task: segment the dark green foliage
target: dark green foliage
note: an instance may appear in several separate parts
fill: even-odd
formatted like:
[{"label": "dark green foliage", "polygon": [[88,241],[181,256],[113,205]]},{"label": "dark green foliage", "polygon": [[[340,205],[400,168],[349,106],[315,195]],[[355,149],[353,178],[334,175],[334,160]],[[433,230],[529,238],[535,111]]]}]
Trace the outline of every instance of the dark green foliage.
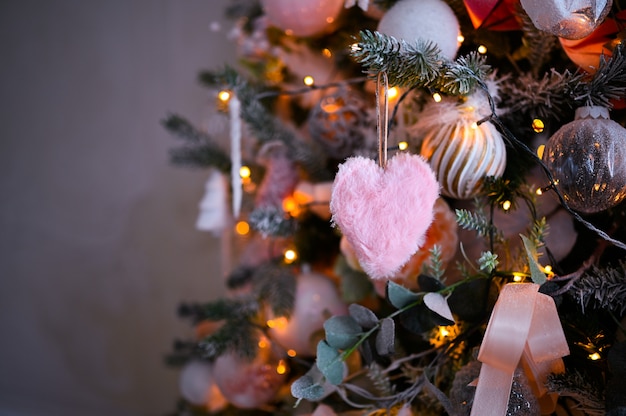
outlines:
[{"label": "dark green foliage", "polygon": [[420,290],[427,292],[436,292],[441,290],[445,288],[445,286],[440,280],[430,276],[424,274],[420,274],[417,278]]},{"label": "dark green foliage", "polygon": [[608,267],[604,268],[594,267],[588,272],[583,275],[580,279],[576,281],[569,293],[576,299],[583,311],[587,308],[601,308],[618,313],[622,316],[626,310],[626,262],[620,261],[618,267]]},{"label": "dark green foliage", "polygon": [[504,79],[500,86],[500,97],[502,97],[502,106],[509,109],[511,113],[520,112],[544,119],[555,118],[560,119],[577,107],[588,105],[596,105],[612,107],[611,100],[623,97],[626,93],[626,59],[623,54],[623,45],[616,47],[611,58],[602,58],[597,72],[591,76],[581,71],[573,73],[566,69],[560,72],[553,68],[550,72],[545,73],[542,78],[538,78],[529,73],[523,73],[518,76]]},{"label": "dark green foliage", "polygon": [[[340,236],[327,219],[324,219],[310,212],[306,212],[298,217],[298,226],[293,237],[300,258],[302,262],[314,264],[323,264],[332,267],[337,259]],[[357,287],[353,288],[355,296],[359,296],[360,289]],[[348,269],[345,273],[356,272],[354,269]],[[343,295],[352,296],[348,292]],[[361,300],[363,298],[358,298],[353,301]],[[337,273],[342,276],[344,273]],[[370,278],[365,278],[368,282]]]},{"label": "dark green foliage", "polygon": [[240,116],[260,144],[278,140],[287,146],[290,158],[300,165],[307,174],[311,180],[327,180],[332,176],[326,169],[326,155],[316,143],[304,140],[301,135],[281,122],[261,100],[272,97],[276,94],[267,94],[267,90],[263,92],[257,87],[252,85],[233,69],[228,67],[220,71],[203,71],[199,77],[200,81],[207,86],[224,88],[233,91],[241,102],[241,111]]},{"label": "dark green foliage", "polygon": [[297,225],[294,219],[284,212],[282,208],[270,206],[257,208],[249,214],[248,220],[251,227],[260,232],[263,236],[282,237],[292,235],[295,231]]},{"label": "dark green foliage", "polygon": [[448,303],[452,312],[462,320],[471,322],[475,322],[484,318],[488,310],[488,302],[490,286],[490,279],[474,279],[463,283],[452,292],[448,298]]},{"label": "dark green foliage", "polygon": [[199,342],[198,347],[201,357],[208,360],[212,360],[227,352],[232,352],[242,357],[252,359],[257,355],[259,334],[258,329],[254,324],[247,319],[240,319],[230,319],[216,331]]},{"label": "dark green foliage", "polygon": [[440,51],[436,44],[429,41],[418,39],[415,44],[410,44],[405,41],[374,31],[362,31],[359,36],[358,41],[351,49],[353,58],[363,66],[368,74],[373,77],[382,72],[387,74],[390,86],[400,86],[410,88],[417,87],[428,88],[452,95],[466,95],[473,91],[480,81],[484,81],[491,68],[485,64],[485,57],[473,52],[454,61],[448,61],[440,55]]},{"label": "dark green foliage", "polygon": [[252,299],[246,298],[221,298],[209,303],[203,304],[195,304],[185,305],[180,308],[180,313],[186,316],[193,317],[194,322],[200,322],[204,320],[217,321],[231,318],[234,316],[245,317],[255,315],[258,311],[258,306]]},{"label": "dark green foliage", "polygon": [[600,416],[605,414],[604,402],[604,398],[595,386],[586,380],[584,376],[578,372],[568,372],[563,374],[553,374],[548,377],[547,386],[549,391],[557,393],[562,397],[566,397],[576,401],[584,415],[593,416]]},{"label": "dark green foliage", "polygon": [[289,317],[294,307],[296,286],[296,277],[290,268],[282,266],[276,264],[268,263],[256,269],[252,279],[254,292],[258,296],[259,302],[269,305],[274,315]]},{"label": "dark green foliage", "polygon": [[347,263],[343,257],[339,257],[335,265],[335,271],[340,278],[340,286],[343,299],[348,303],[361,301],[374,293],[374,287],[370,278],[363,272],[351,268]]},{"label": "dark green foliage", "polygon": [[230,172],[231,164],[229,155],[220,148],[210,136],[194,127],[189,121],[182,117],[177,115],[171,115],[162,121],[162,123],[166,129],[176,136],[186,141],[185,146],[170,150],[170,156],[173,164],[206,168],[207,167],[214,167],[225,173]]}]

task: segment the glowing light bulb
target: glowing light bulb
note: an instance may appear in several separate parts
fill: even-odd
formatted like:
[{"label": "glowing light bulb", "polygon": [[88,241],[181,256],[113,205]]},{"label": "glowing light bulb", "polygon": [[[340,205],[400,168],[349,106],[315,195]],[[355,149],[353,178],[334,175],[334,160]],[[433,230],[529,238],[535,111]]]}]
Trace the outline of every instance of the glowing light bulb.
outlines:
[{"label": "glowing light bulb", "polygon": [[461,44],[463,43],[465,39],[463,35],[461,34],[460,33],[457,37],[457,41],[460,45]]},{"label": "glowing light bulb", "polygon": [[297,258],[298,257],[296,252],[294,251],[295,250],[289,249],[284,252],[284,259],[285,263],[289,264],[294,262]]},{"label": "glowing light bulb", "polygon": [[285,374],[287,370],[287,367],[284,360],[279,360],[278,364],[276,368],[276,372],[279,374]]},{"label": "glowing light bulb", "polygon": [[472,130],[473,129],[477,129],[478,128],[478,124],[477,122],[473,122],[471,125]]},{"label": "glowing light bulb", "polygon": [[250,225],[245,221],[239,221],[235,226],[235,232],[240,235],[246,235],[249,233],[250,229]]},{"label": "glowing light bulb", "polygon": [[315,82],[313,77],[309,75],[308,75],[303,78],[303,83],[307,86],[312,86],[314,83]]},{"label": "glowing light bulb", "polygon": [[536,195],[542,195],[543,193],[542,189],[540,188],[539,188],[535,191]]},{"label": "glowing light bulb", "polygon": [[288,321],[286,317],[282,316],[280,317],[274,318],[267,321],[266,324],[269,328],[276,329],[283,329],[287,327],[288,323]]},{"label": "glowing light bulb", "polygon": [[508,211],[511,207],[511,201],[507,200],[502,203],[502,209],[506,211]]},{"label": "glowing light bulb", "polygon": [[601,356],[598,352],[594,352],[588,356],[588,358],[594,361],[598,360],[602,357]]},{"label": "glowing light bulb", "polygon": [[434,93],[432,96],[434,101],[438,103],[442,101],[442,96],[438,93]]},{"label": "glowing light bulb", "polygon": [[331,58],[332,57],[332,53],[330,49],[326,48],[325,47],[322,51],[322,55],[327,58]]},{"label": "glowing light bulb", "polygon": [[539,145],[536,151],[536,153],[539,159],[542,159],[544,151],[545,151],[545,146],[546,145],[543,144]]},{"label": "glowing light bulb", "polygon": [[262,337],[259,339],[258,346],[259,348],[263,349],[269,347],[269,343],[266,337]]},{"label": "glowing light bulb", "polygon": [[406,141],[402,141],[398,143],[398,149],[402,151],[406,150],[408,147],[408,143]]},{"label": "glowing light bulb", "polygon": [[517,272],[513,272],[513,281],[518,283],[523,281],[524,279],[524,274]]},{"label": "glowing light bulb", "polygon": [[299,215],[301,210],[298,201],[292,196],[288,196],[283,200],[282,204],[283,210],[291,215],[291,216],[296,217]]},{"label": "glowing light bulb", "polygon": [[446,327],[440,326],[439,329],[440,335],[444,337],[448,336],[450,333]]},{"label": "glowing light bulb", "polygon": [[532,122],[532,128],[536,133],[540,133],[544,131],[545,125],[543,121],[541,119],[535,118]]},{"label": "glowing light bulb", "polygon": [[218,99],[223,102],[227,102],[230,98],[230,92],[226,90],[223,90],[218,93]]},{"label": "glowing light bulb", "polygon": [[250,178],[251,174],[251,171],[249,167],[247,166],[242,166],[239,171],[240,177],[245,179],[246,178]]},{"label": "glowing light bulb", "polygon": [[487,47],[484,45],[480,45],[477,50],[479,54],[486,54],[487,52]]},{"label": "glowing light bulb", "polygon": [[287,351],[287,355],[290,357],[295,357],[297,356],[297,352],[295,350],[291,349],[290,349],[288,350]]},{"label": "glowing light bulb", "polygon": [[387,93],[389,99],[393,99],[397,97],[399,94],[399,90],[397,87],[393,87],[389,89]]}]

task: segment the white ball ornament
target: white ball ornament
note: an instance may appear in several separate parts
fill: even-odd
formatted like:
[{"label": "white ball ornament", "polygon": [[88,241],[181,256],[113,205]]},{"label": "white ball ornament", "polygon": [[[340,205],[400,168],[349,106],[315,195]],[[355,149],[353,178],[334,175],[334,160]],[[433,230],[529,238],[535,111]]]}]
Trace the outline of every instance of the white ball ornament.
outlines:
[{"label": "white ball ornament", "polygon": [[477,122],[483,117],[484,107],[480,95],[472,95],[462,104],[456,104],[450,101],[444,101],[427,106],[419,116],[420,121],[416,124],[417,129],[423,133],[423,139],[420,153],[429,163],[436,174],[437,179],[441,186],[441,194],[456,199],[470,199],[480,192],[484,177],[501,177],[506,167],[506,146],[501,134],[491,122],[487,121],[478,125]]},{"label": "white ball ornament", "polygon": [[405,41],[410,44],[414,44],[418,38],[436,43],[440,49],[443,56],[451,60],[455,58],[459,46],[458,37],[460,33],[459,23],[452,9],[443,0],[401,0],[391,7],[380,20],[377,30],[382,33]]},{"label": "white ball ornament", "polygon": [[347,305],[342,300],[337,287],[334,282],[324,275],[312,271],[299,275],[297,280],[294,309],[288,320],[282,325],[277,325],[270,329],[270,335],[273,340],[286,349],[294,350],[300,356],[313,356],[316,351],[316,342],[312,338],[315,333],[323,328],[323,324],[330,315],[348,315]]},{"label": "white ball ornament", "polygon": [[344,0],[262,0],[263,11],[268,18],[271,24],[295,36],[303,37],[319,35],[327,31],[332,28],[332,23],[337,19],[343,8]]}]

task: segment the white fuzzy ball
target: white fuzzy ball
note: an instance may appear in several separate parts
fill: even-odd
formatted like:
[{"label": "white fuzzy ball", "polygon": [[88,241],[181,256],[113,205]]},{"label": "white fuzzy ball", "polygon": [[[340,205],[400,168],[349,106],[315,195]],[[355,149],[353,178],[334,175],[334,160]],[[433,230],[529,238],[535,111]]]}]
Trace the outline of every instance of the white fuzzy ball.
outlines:
[{"label": "white fuzzy ball", "polygon": [[389,9],[380,21],[377,30],[382,33],[404,40],[410,44],[414,44],[417,39],[427,40],[436,43],[440,49],[443,56],[451,60],[455,58],[459,46],[458,39],[460,32],[459,23],[456,16],[450,7],[441,0],[402,0]]}]

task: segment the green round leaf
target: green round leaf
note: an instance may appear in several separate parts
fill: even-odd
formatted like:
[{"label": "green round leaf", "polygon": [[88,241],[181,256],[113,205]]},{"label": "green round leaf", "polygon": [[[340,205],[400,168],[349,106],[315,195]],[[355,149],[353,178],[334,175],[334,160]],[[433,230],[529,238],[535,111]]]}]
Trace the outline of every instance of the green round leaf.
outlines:
[{"label": "green round leaf", "polygon": [[362,328],[361,327],[354,318],[348,315],[343,315],[341,316],[334,316],[325,321],[324,326],[327,343],[332,347],[338,349],[346,349],[351,347],[357,343],[362,332]]},{"label": "green round leaf", "polygon": [[323,340],[318,343],[316,364],[319,369],[326,378],[326,380],[332,384],[338,385],[343,381],[345,365],[338,350],[330,346],[326,341]]}]

